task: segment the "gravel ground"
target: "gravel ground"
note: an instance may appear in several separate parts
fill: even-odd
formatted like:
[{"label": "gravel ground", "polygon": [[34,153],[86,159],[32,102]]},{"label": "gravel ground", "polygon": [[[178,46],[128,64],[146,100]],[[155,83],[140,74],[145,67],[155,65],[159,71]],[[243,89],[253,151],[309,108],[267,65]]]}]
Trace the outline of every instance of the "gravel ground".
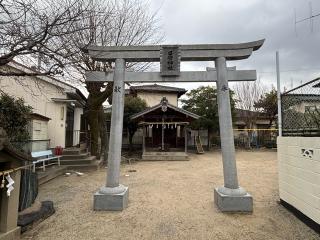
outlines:
[{"label": "gravel ground", "polygon": [[[242,151],[237,151],[237,160],[239,180],[242,187],[252,194],[254,199],[254,214],[228,214],[222,213],[213,205],[213,188],[223,184],[221,154],[216,151],[200,155],[191,154],[191,160],[187,162],[139,162],[132,165],[123,165],[121,169],[121,182],[130,188],[129,207],[121,212],[96,212],[92,210],[93,198],[93,193],[104,184],[106,176],[105,169],[95,172],[90,172],[81,177],[73,175],[69,177],[61,176],[40,187],[39,200],[53,200],[56,209],[56,213],[27,232],[22,235],[22,239],[56,240],[61,239],[166,239],[195,239],[199,240],[204,239],[226,240],[231,239],[260,240],[264,239],[287,240],[299,239],[304,240],[320,239],[319,235],[305,225],[279,204],[276,153],[265,151],[250,152]],[[137,172],[128,172],[133,169]]]}]

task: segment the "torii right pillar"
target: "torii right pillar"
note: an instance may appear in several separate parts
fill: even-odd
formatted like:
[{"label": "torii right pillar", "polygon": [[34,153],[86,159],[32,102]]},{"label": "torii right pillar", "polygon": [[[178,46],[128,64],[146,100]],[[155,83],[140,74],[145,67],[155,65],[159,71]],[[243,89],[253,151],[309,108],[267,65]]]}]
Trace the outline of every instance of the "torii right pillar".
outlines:
[{"label": "torii right pillar", "polygon": [[227,75],[226,57],[218,57],[215,61],[215,65],[217,73],[217,86],[218,96],[217,94],[218,106],[219,121],[221,145],[223,165],[224,181],[224,186],[218,187],[214,189],[214,202],[222,212],[253,212],[253,201],[252,197],[246,190],[239,186],[238,181],[236,164],[235,155],[235,151],[233,131],[230,98]]}]

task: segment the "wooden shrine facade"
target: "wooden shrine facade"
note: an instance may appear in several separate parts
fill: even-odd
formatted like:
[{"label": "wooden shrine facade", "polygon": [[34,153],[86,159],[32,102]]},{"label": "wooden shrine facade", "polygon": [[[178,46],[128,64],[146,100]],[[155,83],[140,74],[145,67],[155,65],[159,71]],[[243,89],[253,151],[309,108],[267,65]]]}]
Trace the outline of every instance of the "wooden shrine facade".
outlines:
[{"label": "wooden shrine facade", "polygon": [[137,121],[139,125],[143,130],[143,155],[147,152],[187,152],[187,126],[193,121],[199,118],[199,116],[185,110],[172,105],[168,103],[167,99],[164,97],[159,104],[145,110],[132,116],[131,119]]}]

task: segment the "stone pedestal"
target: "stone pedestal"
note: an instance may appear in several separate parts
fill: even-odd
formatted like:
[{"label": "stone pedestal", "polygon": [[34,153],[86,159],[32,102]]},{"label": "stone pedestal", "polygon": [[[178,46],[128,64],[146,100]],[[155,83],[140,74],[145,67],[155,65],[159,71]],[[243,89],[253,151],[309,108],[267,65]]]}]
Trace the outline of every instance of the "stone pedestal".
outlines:
[{"label": "stone pedestal", "polygon": [[244,189],[240,188],[236,189],[229,189],[222,187],[218,188],[214,188],[214,201],[215,203],[222,212],[252,212],[253,210],[253,200],[251,195],[247,193]]},{"label": "stone pedestal", "polygon": [[20,227],[17,227],[7,232],[3,233],[0,232],[0,240],[19,240],[20,238],[20,234],[21,230]]},{"label": "stone pedestal", "polygon": [[128,187],[122,186],[124,185],[119,185],[119,187],[111,188],[107,187],[103,187],[98,191],[94,194],[94,210],[103,210],[120,211],[127,207],[128,205],[128,199],[129,191]]}]

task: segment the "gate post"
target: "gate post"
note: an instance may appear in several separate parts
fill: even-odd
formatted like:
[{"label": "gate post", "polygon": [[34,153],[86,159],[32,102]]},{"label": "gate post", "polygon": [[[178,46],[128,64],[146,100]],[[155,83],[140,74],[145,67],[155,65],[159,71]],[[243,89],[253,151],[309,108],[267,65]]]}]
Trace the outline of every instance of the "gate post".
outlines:
[{"label": "gate post", "polygon": [[128,201],[128,196],[129,192],[128,188],[123,185],[119,184],[120,168],[121,159],[122,137],[123,124],[124,104],[124,100],[125,88],[124,84],[125,74],[125,59],[116,59],[115,63],[113,87],[112,108],[110,135],[108,157],[108,161],[107,176],[106,185],[100,188],[94,195],[94,210],[122,210],[127,207]]},{"label": "gate post", "polygon": [[221,211],[243,211],[248,212],[252,211],[253,200],[251,195],[246,192],[243,188],[239,187],[238,182],[236,163],[233,131],[231,111],[229,87],[228,88],[227,69],[225,57],[218,57],[215,61],[217,72],[217,91],[218,109],[222,156],[224,179],[224,186],[215,188],[214,193],[214,201]]}]

